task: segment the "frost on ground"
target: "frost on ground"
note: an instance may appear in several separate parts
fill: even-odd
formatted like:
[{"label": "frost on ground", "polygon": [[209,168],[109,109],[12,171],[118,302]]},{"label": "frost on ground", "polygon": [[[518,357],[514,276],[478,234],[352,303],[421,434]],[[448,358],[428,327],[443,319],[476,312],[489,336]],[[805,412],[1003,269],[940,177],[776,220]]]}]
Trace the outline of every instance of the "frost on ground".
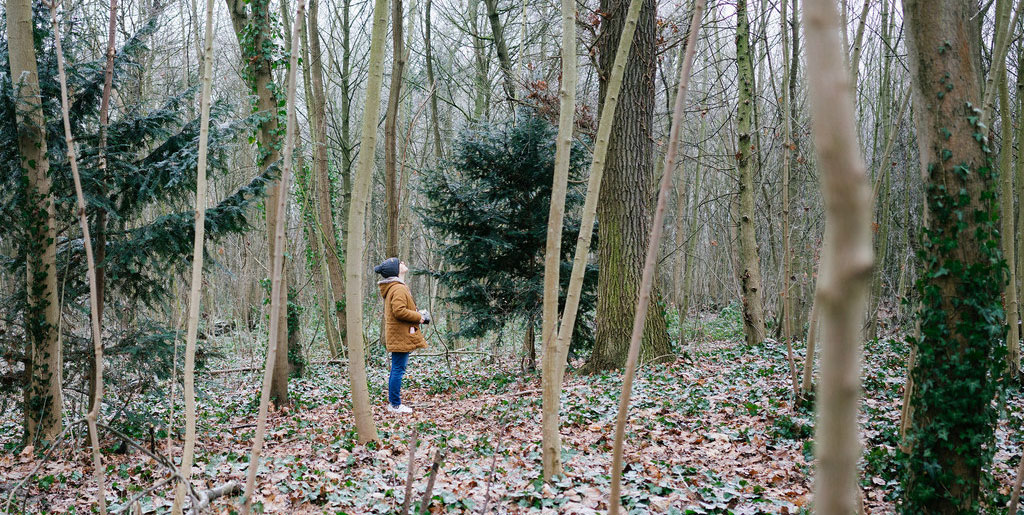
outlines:
[{"label": "frost on ground", "polygon": [[[598,513],[607,509],[611,447],[621,381],[618,374],[567,377],[562,400],[565,476],[547,485],[541,477],[539,379],[508,364],[426,357],[411,361],[402,400],[416,409],[414,415],[399,417],[385,410],[385,369],[378,365],[369,370],[380,444],[358,445],[349,414],[347,378],[343,364],[312,366],[305,377],[291,381],[292,407],[272,413],[254,503],[266,513],[400,513],[413,431],[419,434],[413,497],[417,509],[426,486],[430,462],[439,449],[444,456],[430,502],[431,513],[478,513],[486,502],[491,513]],[[796,513],[809,509],[813,450],[813,415],[808,408],[793,409],[784,346],[770,341],[755,349],[729,340],[700,344],[672,364],[643,366],[636,381],[626,444],[624,504],[633,513]],[[867,513],[892,513],[898,496],[897,435],[907,348],[901,341],[866,344],[862,421],[863,451],[861,488]],[[198,488],[210,488],[234,479],[243,483],[254,430],[259,373],[201,377],[199,438],[193,476]],[[87,513],[96,493],[84,434],[79,434],[75,444],[60,448],[15,497],[17,509],[27,512]],[[183,421],[180,404],[171,418],[164,393],[134,400],[117,421],[148,447],[151,423],[156,451],[179,457]],[[117,506],[168,476],[145,455],[119,449],[117,440],[105,439],[109,505]],[[996,462],[993,468],[993,502],[1006,502],[1011,474],[1021,456],[1021,404],[1015,390],[1009,394],[997,436]],[[4,498],[39,462],[39,455],[16,447],[20,429],[10,410],[0,432],[0,490]],[[168,512],[173,492],[165,487],[141,499],[142,512]],[[230,513],[239,496],[216,500],[215,512]],[[175,437],[169,450],[165,434],[169,416]]]}]

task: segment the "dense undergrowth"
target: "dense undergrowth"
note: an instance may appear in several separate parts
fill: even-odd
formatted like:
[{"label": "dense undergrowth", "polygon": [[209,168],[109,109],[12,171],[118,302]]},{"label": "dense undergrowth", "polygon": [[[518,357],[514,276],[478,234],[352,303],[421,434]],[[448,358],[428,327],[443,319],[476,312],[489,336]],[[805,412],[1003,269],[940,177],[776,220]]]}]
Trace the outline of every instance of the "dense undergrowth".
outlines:
[{"label": "dense undergrowth", "polygon": [[[613,430],[621,379],[617,373],[568,377],[562,399],[565,475],[548,485],[541,480],[539,377],[521,372],[518,359],[495,363],[465,357],[415,357],[410,364],[402,400],[417,410],[411,417],[398,418],[384,410],[385,368],[370,366],[370,384],[380,443],[358,445],[351,421],[346,370],[342,364],[311,365],[305,377],[291,380],[291,407],[271,414],[266,448],[258,477],[256,507],[268,513],[392,513],[401,508],[412,434],[419,434],[414,508],[426,486],[427,463],[439,449],[445,456],[429,506],[433,513],[479,512],[485,502],[496,513],[531,512],[592,513],[606,510]],[[813,448],[813,406],[794,408],[784,346],[773,341],[751,348],[733,338],[734,321],[727,312],[707,318],[689,334],[702,333],[712,339],[691,344],[681,358],[668,365],[643,365],[635,385],[626,450],[624,505],[635,513],[799,513],[809,509]],[[861,421],[864,450],[860,488],[869,513],[894,513],[900,492],[898,430],[907,348],[900,339],[866,343]],[[199,382],[199,439],[193,479],[202,489],[245,477],[254,429],[259,373],[202,376]],[[95,494],[84,435],[77,436],[71,445],[62,446],[14,498],[22,512],[87,513]],[[109,398],[113,423],[160,453],[179,456],[183,423],[180,401],[171,410],[164,392],[126,399]],[[108,474],[108,503],[116,506],[167,476],[149,457],[123,449],[115,438],[105,438],[104,460]],[[1017,392],[1011,392],[1001,414],[988,506],[1003,506],[1009,493],[1010,472],[1020,460],[1024,413]],[[23,452],[18,441],[20,430],[9,409],[0,427],[0,493],[3,497],[40,462],[38,450]],[[168,512],[171,492],[166,487],[142,498],[143,513]],[[217,509],[229,512],[236,497],[216,501]],[[115,411],[128,402],[132,410]]]}]

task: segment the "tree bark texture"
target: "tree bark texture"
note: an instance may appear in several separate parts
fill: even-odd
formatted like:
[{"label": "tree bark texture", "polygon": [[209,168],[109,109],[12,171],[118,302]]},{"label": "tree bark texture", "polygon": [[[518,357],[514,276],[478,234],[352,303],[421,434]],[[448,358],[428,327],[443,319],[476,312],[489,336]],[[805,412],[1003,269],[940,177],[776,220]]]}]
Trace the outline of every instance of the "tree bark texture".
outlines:
[{"label": "tree bark texture", "polygon": [[58,334],[59,305],[57,295],[57,277],[54,217],[55,211],[51,190],[44,118],[42,111],[34,41],[31,1],[26,0],[6,0],[10,72],[15,91],[18,148],[27,185],[25,209],[27,240],[26,288],[28,296],[28,311],[25,317],[29,348],[26,366],[25,413],[26,442],[30,445],[43,441],[52,441],[62,430],[63,399],[62,390],[62,351]]},{"label": "tree bark texture", "polygon": [[[270,12],[270,0],[254,0],[250,2],[239,0],[225,0],[230,13],[234,30],[242,53],[243,77],[256,95],[255,111],[262,114],[257,129],[258,168],[261,174],[279,161],[283,132],[279,126],[279,100],[273,80],[272,54],[267,48],[275,45]],[[287,388],[288,382],[287,343],[288,339],[287,312],[286,308],[279,313],[277,341],[279,345],[274,366],[278,369],[273,382],[271,397],[276,406],[280,407],[288,404]],[[265,202],[269,253],[269,261],[273,261],[276,246],[275,237],[277,221],[287,224],[287,212],[277,213],[278,198],[282,193],[281,180],[276,180],[268,185],[269,193]],[[280,291],[282,305],[287,305],[287,280],[285,274],[281,279],[284,284]]]},{"label": "tree bark texture", "polygon": [[739,83],[739,91],[737,113],[737,128],[738,138],[736,155],[739,174],[738,195],[738,253],[744,325],[747,345],[757,345],[764,341],[765,334],[762,279],[756,238],[754,180],[757,162],[757,149],[753,133],[757,131],[753,124],[755,96],[753,68],[751,63],[750,32],[747,17],[747,0],[737,0],[736,52]]},{"label": "tree bark texture", "polygon": [[[647,0],[641,6],[630,56],[626,63],[622,83],[623,101],[616,110],[608,145],[607,168],[602,183],[598,208],[598,257],[599,269],[596,317],[596,337],[592,356],[584,369],[588,372],[621,368],[625,363],[646,251],[649,240],[657,181],[653,165],[653,140],[654,82],[656,51],[655,3]],[[609,75],[625,21],[628,4],[625,0],[601,0],[601,11],[606,13],[598,40],[600,76],[600,99],[607,94]],[[650,360],[670,353],[665,317],[657,302],[660,297],[657,291],[646,320],[641,359]]]},{"label": "tree bark texture", "polygon": [[995,417],[991,402],[998,389],[994,376],[1003,372],[998,351],[1005,334],[1001,312],[1001,297],[1005,280],[999,242],[996,176],[988,143],[988,129],[978,121],[983,117],[979,55],[980,27],[972,20],[977,6],[972,0],[903,0],[903,6],[920,160],[926,193],[923,265],[917,289],[922,299],[918,312],[921,335],[915,339],[911,426],[908,435],[911,450],[904,475],[904,506],[908,511],[946,514],[979,511],[981,473],[992,456],[983,454],[983,446],[992,445]]}]

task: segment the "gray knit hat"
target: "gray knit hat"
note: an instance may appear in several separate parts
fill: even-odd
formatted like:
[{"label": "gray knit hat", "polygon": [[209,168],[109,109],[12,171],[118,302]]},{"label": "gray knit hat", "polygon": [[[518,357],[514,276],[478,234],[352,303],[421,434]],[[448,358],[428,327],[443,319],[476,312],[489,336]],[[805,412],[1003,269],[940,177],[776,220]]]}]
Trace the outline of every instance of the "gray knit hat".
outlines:
[{"label": "gray knit hat", "polygon": [[383,278],[395,277],[399,275],[400,265],[400,260],[396,257],[392,257],[385,260],[374,268],[374,272],[382,275]]}]

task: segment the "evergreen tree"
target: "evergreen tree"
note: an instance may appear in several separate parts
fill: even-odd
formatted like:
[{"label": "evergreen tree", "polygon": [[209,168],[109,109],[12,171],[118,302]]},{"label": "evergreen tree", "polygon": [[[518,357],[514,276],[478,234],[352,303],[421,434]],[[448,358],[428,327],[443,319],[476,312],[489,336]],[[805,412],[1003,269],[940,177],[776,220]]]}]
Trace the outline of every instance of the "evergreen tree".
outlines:
[{"label": "evergreen tree", "polygon": [[[449,300],[466,310],[459,336],[476,337],[516,320],[540,324],[543,290],[543,264],[556,144],[556,130],[547,120],[521,112],[518,120],[479,125],[464,131],[454,145],[451,157],[437,169],[427,170],[423,178],[423,191],[429,202],[421,212],[424,224],[442,245],[440,250],[447,267],[436,276],[451,292]],[[560,307],[564,304],[584,194],[570,183],[565,206],[566,212],[561,253]],[[596,265],[592,265],[586,276],[580,307],[582,312],[592,311],[595,303]],[[570,158],[570,182],[579,182],[587,158],[583,145],[575,141]],[[592,328],[583,323],[574,334],[574,344],[592,341]]]},{"label": "evergreen tree", "polygon": [[[146,319],[144,309],[160,306],[171,294],[168,276],[189,266],[194,226],[191,198],[195,190],[200,119],[190,118],[186,107],[196,93],[191,88],[156,102],[154,108],[142,103],[128,103],[114,112],[108,129],[107,172],[101,176],[98,162],[100,97],[103,85],[103,60],[83,61],[85,41],[78,36],[79,17],[72,13],[63,39],[70,99],[70,120],[78,148],[80,170],[91,225],[102,212],[106,218],[106,257],[102,264],[108,281],[104,304],[117,308],[105,310],[106,316],[131,320],[132,324],[104,324],[128,329],[107,332],[104,344],[108,356],[121,355],[122,369],[139,378],[166,377],[171,369],[173,331],[157,320]],[[46,118],[47,150],[56,206],[57,264],[65,307],[80,313],[88,312],[88,288],[83,244],[75,222],[75,199],[62,124],[56,61],[46,6],[36,2],[34,9],[36,47],[42,107]],[[0,189],[0,241],[9,242],[0,249],[0,263],[12,277],[23,278],[29,234],[20,207],[27,191],[18,164],[12,78],[6,69],[0,75]],[[276,167],[249,182],[207,211],[205,224],[208,241],[248,229],[247,216],[250,206],[263,197],[266,182],[276,173]],[[23,343],[27,295],[23,279],[15,290],[0,293],[0,323],[9,330],[0,331],[0,354],[12,361],[25,361]],[[159,16],[153,16],[116,52],[113,83],[118,91],[130,91],[139,79],[146,42],[158,28]],[[208,174],[213,177],[227,170],[227,150],[248,120],[228,121],[229,106],[223,103],[214,106],[209,138]],[[80,324],[64,324],[65,362],[80,365],[71,372],[82,373],[92,351],[88,334],[71,331]],[[17,371],[0,378],[0,389],[10,391],[24,386]],[[0,33],[0,61],[8,61],[8,43],[5,33]],[[155,207],[166,214],[153,218],[145,213]]]}]

